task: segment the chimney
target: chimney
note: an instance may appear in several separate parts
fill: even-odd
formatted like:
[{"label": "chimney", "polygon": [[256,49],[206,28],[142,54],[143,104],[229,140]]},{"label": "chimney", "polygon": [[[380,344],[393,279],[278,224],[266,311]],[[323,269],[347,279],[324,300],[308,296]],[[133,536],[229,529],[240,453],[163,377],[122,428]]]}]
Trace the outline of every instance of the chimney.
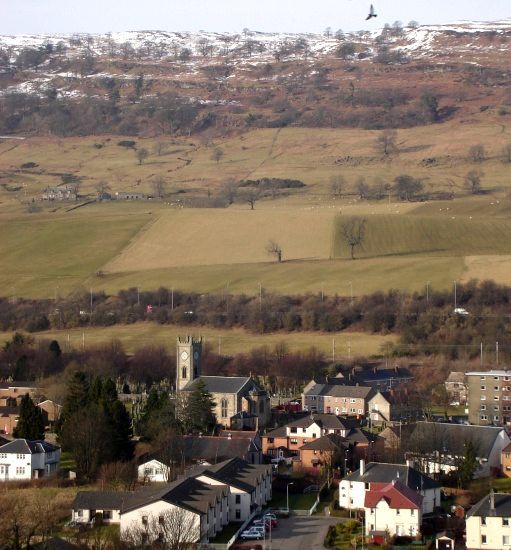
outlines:
[{"label": "chimney", "polygon": [[360,472],[360,476],[364,475],[365,471],[365,461],[364,459],[360,459],[360,464],[359,468]]}]

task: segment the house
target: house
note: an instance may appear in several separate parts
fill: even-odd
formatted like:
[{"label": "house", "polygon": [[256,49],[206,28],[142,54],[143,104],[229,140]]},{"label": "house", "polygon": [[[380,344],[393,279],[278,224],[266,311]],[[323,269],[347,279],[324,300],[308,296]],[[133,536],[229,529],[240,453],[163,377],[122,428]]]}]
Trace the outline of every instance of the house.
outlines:
[{"label": "house", "polygon": [[366,464],[365,460],[361,460],[359,469],[345,477],[339,484],[339,506],[348,509],[364,509],[366,492],[372,489],[378,489],[394,481],[398,481],[418,494],[422,496],[422,514],[432,513],[440,504],[440,485],[434,480],[412,467],[412,463],[408,460],[407,465],[371,462]]},{"label": "house", "polygon": [[483,426],[504,426],[511,423],[511,371],[503,370],[491,370],[489,371],[481,371],[467,372],[465,376],[468,390],[468,407],[469,421],[471,424]]},{"label": "house", "polygon": [[320,475],[325,468],[332,469],[342,466],[344,472],[347,467],[347,462],[351,457],[348,451],[353,447],[345,438],[339,435],[331,433],[310,441],[299,448],[299,458],[292,461],[293,469],[298,471],[303,470],[311,475]]},{"label": "house", "polygon": [[218,424],[231,429],[245,429],[256,430],[267,425],[271,416],[270,399],[267,392],[251,377],[201,376],[202,339],[196,339],[189,336],[183,338],[177,337],[177,376],[176,385],[179,398],[186,400],[187,394],[192,391],[199,380],[203,382],[207,391],[212,395],[216,405],[215,412]]},{"label": "house", "polygon": [[374,367],[367,369],[353,369],[349,377],[350,383],[357,383],[363,386],[369,386],[381,392],[385,392],[402,385],[407,384],[413,381],[413,377],[408,368],[396,366],[390,368],[388,367],[375,365]]},{"label": "house", "polygon": [[78,493],[73,504],[73,522],[84,524],[99,521],[120,524],[121,538],[128,540],[137,536],[141,542],[169,541],[176,530],[186,529],[190,538],[185,539],[189,544],[206,543],[217,534],[231,521],[241,521],[248,519],[271,499],[271,467],[267,465],[253,465],[236,458],[211,466],[196,467],[188,472],[184,477],[164,486],[150,486],[136,492],[82,492]]},{"label": "house", "polygon": [[300,447],[312,439],[318,438],[328,434],[333,433],[346,437],[355,424],[353,420],[336,416],[331,414],[311,414],[288,424],[270,431],[261,436],[262,442],[262,450],[263,454],[272,457],[276,456],[278,449],[284,448],[297,454]]},{"label": "house", "polygon": [[242,460],[235,458],[216,465],[197,467],[192,469],[192,473],[201,481],[210,484],[223,484],[229,486],[229,511],[233,521],[245,521],[255,512],[267,504],[272,499],[272,474],[270,465],[251,465]]},{"label": "house", "polygon": [[302,406],[303,410],[320,413],[332,413],[338,415],[342,415],[362,417],[366,415],[370,399],[376,394],[376,390],[369,386],[349,385],[326,383],[328,384],[309,383],[304,389],[302,396]]},{"label": "house", "polygon": [[141,193],[133,192],[116,192],[114,196],[115,200],[143,200],[146,198],[145,194]]},{"label": "house", "polygon": [[61,186],[55,187],[47,186],[43,191],[41,196],[42,200],[55,201],[59,201],[76,200],[77,196],[74,187],[70,186]]},{"label": "house", "polygon": [[414,428],[414,424],[406,424],[399,422],[387,427],[381,431],[378,435],[383,445],[383,451],[388,460],[400,462],[404,457],[404,451],[408,449],[406,444]]},{"label": "house", "polygon": [[368,401],[368,419],[373,426],[385,427],[400,422],[410,422],[422,418],[423,414],[420,405],[420,401],[414,391],[403,385],[402,387],[383,392],[378,392]]},{"label": "house", "polygon": [[60,448],[44,441],[32,441],[24,439],[16,439],[0,446],[0,481],[25,480],[35,479],[56,474],[60,466]]},{"label": "house", "polygon": [[502,449],[501,454],[501,473],[507,477],[511,477],[511,443]]},{"label": "house", "polygon": [[492,550],[503,550],[511,547],[511,494],[495,493],[492,492],[483,498],[468,511],[466,518],[466,546],[467,550],[485,549]]},{"label": "house", "polygon": [[19,419],[20,410],[19,406],[0,406],[0,433],[6,434],[8,435],[13,433],[13,431],[16,426]]},{"label": "house", "polygon": [[58,419],[62,408],[62,406],[53,401],[49,399],[45,399],[36,405],[42,410],[45,426],[50,427],[54,426]]},{"label": "house", "polygon": [[24,396],[26,394],[33,396],[41,393],[42,389],[38,387],[35,382],[25,381],[14,381],[10,382],[0,382],[0,394],[3,398],[4,396],[16,398]]},{"label": "house", "polygon": [[467,403],[468,392],[468,388],[465,379],[465,373],[461,372],[456,372],[452,371],[445,382],[445,386],[447,394],[448,394],[450,403],[455,404],[463,405]]},{"label": "house", "polygon": [[419,534],[422,522],[422,496],[398,480],[394,480],[385,484],[371,483],[372,487],[365,493],[364,503],[365,519],[365,533],[375,539],[383,534],[390,535],[414,537]]},{"label": "house", "polygon": [[138,468],[138,479],[153,482],[167,482],[172,481],[177,471],[191,464],[205,464],[210,465],[219,463],[231,458],[240,458],[251,464],[262,464],[261,442],[259,434],[255,432],[228,432],[221,432],[219,436],[202,436],[186,435],[175,442],[172,452],[159,452],[147,454],[140,457]]},{"label": "house", "polygon": [[499,427],[466,425],[445,423],[427,422],[416,422],[409,441],[408,446],[409,450],[408,455],[414,459],[422,471],[432,474],[448,473],[457,469],[460,460],[465,456],[466,446],[469,442],[473,445],[479,465],[473,477],[484,477],[498,473],[501,469],[501,455],[504,448],[508,446],[511,440],[505,430]]}]

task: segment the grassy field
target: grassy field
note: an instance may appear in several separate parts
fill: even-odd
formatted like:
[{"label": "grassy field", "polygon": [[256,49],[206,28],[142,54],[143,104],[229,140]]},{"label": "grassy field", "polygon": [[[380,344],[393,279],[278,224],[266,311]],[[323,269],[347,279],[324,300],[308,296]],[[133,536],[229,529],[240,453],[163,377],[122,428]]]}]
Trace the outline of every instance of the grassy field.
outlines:
[{"label": "grassy field", "polygon": [[[393,288],[419,291],[429,281],[433,288],[448,288],[454,280],[493,277],[500,282],[511,282],[511,221],[511,201],[506,195],[509,185],[509,167],[498,154],[508,140],[507,126],[487,118],[464,123],[459,121],[398,131],[399,155],[385,161],[373,148],[376,132],[356,129],[329,130],[292,128],[255,130],[240,136],[214,140],[226,153],[219,163],[211,159],[211,149],[196,139],[166,139],[163,155],[155,152],[156,139],[136,139],[138,147],[146,147],[151,153],[148,160],[139,166],[133,150],[117,145],[122,138],[30,138],[16,142],[0,141],[0,296],[52,296],[83,288],[113,292],[133,285],[145,290],[165,286],[200,292],[258,292],[259,286],[282,293],[321,292],[354,295]],[[170,195],[167,201],[92,204],[71,210],[75,203],[37,203],[43,210],[28,215],[27,208],[46,184],[59,185],[62,173],[82,177],[81,193],[92,193],[98,181],[107,180],[113,192],[123,190],[151,191],[152,178],[164,175],[169,192],[181,190],[185,195]],[[299,178],[308,186],[289,197],[259,200],[254,211],[241,202],[225,209],[197,209],[177,207],[176,198],[187,195],[207,198],[208,189],[214,197],[225,178],[255,178],[265,176]],[[452,201],[409,203],[360,201],[353,194],[356,178],[364,176],[370,185],[379,178],[387,181],[404,172],[422,178],[428,190],[452,190],[457,197]],[[348,251],[339,238],[338,224],[347,216],[367,216],[367,238],[356,262],[348,260]],[[470,197],[462,185],[465,172],[481,168],[486,195]],[[328,193],[329,179],[335,175],[345,176],[347,197],[333,200]],[[488,151],[488,160],[477,165],[467,160],[467,150],[475,143],[482,143]],[[275,239],[283,249],[284,262],[278,265],[264,250],[269,239]],[[38,165],[32,169],[20,169],[21,164],[31,161]]]},{"label": "grassy field", "polygon": [[[393,335],[383,336],[352,332],[328,333],[298,332],[289,333],[253,334],[242,329],[224,330],[205,327],[183,327],[171,325],[164,326],[150,323],[137,323],[139,324],[117,326],[42,332],[32,334],[37,339],[57,339],[64,349],[70,348],[81,349],[84,342],[86,347],[108,342],[114,339],[119,339],[128,353],[132,352],[137,348],[152,344],[165,346],[169,350],[174,351],[177,336],[190,333],[203,336],[212,346],[214,351],[229,355],[244,352],[252,348],[266,345],[272,347],[277,343],[285,341],[291,351],[304,351],[314,346],[332,358],[334,341],[336,357],[341,357],[378,354],[382,345],[386,342],[396,342],[397,337]],[[0,333],[0,345],[10,338],[12,333]]]}]

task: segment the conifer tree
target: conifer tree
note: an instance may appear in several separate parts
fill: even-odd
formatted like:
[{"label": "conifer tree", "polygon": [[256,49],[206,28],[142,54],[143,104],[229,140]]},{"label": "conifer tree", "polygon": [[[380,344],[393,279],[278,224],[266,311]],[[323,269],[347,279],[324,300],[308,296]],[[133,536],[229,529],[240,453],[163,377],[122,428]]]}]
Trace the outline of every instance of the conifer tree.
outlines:
[{"label": "conifer tree", "polygon": [[216,405],[214,400],[212,394],[207,391],[204,381],[199,378],[194,384],[192,391],[189,393],[185,407],[183,422],[186,430],[197,432],[209,432],[213,430],[216,424],[216,419],[215,412]]},{"label": "conifer tree", "polygon": [[25,394],[21,400],[20,409],[20,416],[16,427],[13,431],[13,435],[18,438],[23,438],[31,440],[44,440],[44,421],[41,409],[35,405],[29,395]]}]

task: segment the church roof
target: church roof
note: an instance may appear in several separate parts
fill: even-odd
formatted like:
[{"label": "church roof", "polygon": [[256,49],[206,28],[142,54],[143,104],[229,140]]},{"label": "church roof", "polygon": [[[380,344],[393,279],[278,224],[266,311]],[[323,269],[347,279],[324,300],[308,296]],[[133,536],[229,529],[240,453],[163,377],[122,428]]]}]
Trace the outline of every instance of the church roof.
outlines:
[{"label": "church roof", "polygon": [[207,391],[212,394],[218,393],[235,394],[239,393],[243,389],[250,384],[254,387],[247,387],[247,391],[251,391],[252,389],[258,392],[261,391],[260,386],[250,377],[237,377],[215,376],[201,376],[196,379],[188,383],[183,389],[183,391],[191,391],[198,380],[202,380],[204,383]]}]

